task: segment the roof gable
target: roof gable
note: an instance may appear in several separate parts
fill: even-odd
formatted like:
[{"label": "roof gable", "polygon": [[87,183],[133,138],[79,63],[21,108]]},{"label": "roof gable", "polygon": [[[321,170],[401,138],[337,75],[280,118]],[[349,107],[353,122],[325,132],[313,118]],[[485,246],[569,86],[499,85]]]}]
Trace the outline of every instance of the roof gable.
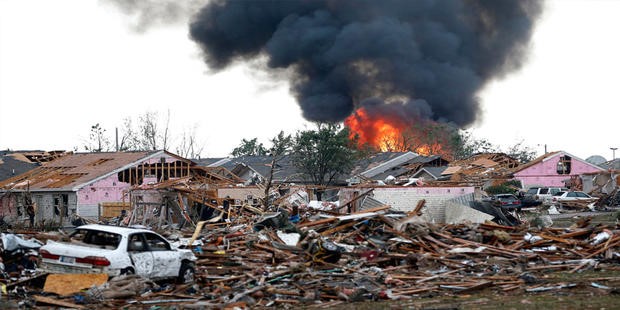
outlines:
[{"label": "roof gable", "polygon": [[588,162],[582,159],[567,152],[563,151],[557,151],[544,154],[533,160],[525,164],[521,165],[517,167],[513,171],[514,174],[524,171],[534,166],[541,164],[559,156],[563,156],[567,155],[571,157],[572,160],[575,160],[585,165],[593,168],[597,170],[603,171],[604,169],[598,166]]}]

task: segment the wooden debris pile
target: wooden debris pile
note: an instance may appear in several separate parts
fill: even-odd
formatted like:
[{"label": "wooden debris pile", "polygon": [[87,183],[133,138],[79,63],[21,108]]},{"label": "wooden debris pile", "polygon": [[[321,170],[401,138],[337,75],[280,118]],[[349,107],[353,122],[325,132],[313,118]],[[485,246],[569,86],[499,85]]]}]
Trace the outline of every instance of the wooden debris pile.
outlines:
[{"label": "wooden debris pile", "polygon": [[451,162],[446,170],[442,171],[442,175],[449,176],[450,180],[431,182],[428,184],[435,184],[468,185],[481,186],[489,180],[506,180],[511,179],[511,175],[515,168],[519,166],[519,161],[503,153],[481,153],[462,160]]},{"label": "wooden debris pile", "polygon": [[197,264],[197,294],[202,297],[195,304],[210,307],[224,307],[234,305],[242,307],[267,307],[281,305],[301,305],[332,306],[340,303],[386,299],[392,300],[440,294],[460,294],[489,289],[499,293],[518,291],[535,292],[575,287],[569,283],[560,285],[546,282],[544,275],[549,272],[564,271],[571,273],[617,265],[620,235],[616,227],[590,226],[586,220],[570,229],[559,228],[531,229],[525,227],[508,227],[490,223],[478,225],[440,225],[404,220],[417,217],[417,214],[401,214],[379,208],[346,215],[328,215],[324,212],[309,215],[299,223],[293,224],[287,221],[284,213],[264,217],[254,222],[203,230]]},{"label": "wooden debris pile", "polygon": [[[239,217],[218,223],[199,223],[197,232],[184,232],[180,240],[191,246],[198,258],[196,265],[196,282],[192,285],[154,285],[143,279],[148,285],[131,284],[144,290],[124,295],[119,292],[93,293],[93,288],[83,296],[97,295],[99,307],[138,307],[162,305],[177,305],[212,308],[253,308],[302,305],[309,307],[327,307],[349,302],[421,298],[429,296],[463,294],[486,290],[499,294],[532,293],[576,288],[578,284],[549,282],[545,275],[559,271],[571,273],[619,267],[620,231],[616,226],[591,225],[586,219],[569,228],[532,228],[525,226],[511,227],[490,223],[478,224],[438,225],[419,221],[419,212],[404,213],[392,211],[385,206],[354,213],[343,214],[302,209],[298,220],[285,211],[266,213],[249,209],[236,211]],[[39,304],[54,304],[70,307],[68,299],[37,296]],[[86,297],[78,307],[92,307],[95,299]]]}]

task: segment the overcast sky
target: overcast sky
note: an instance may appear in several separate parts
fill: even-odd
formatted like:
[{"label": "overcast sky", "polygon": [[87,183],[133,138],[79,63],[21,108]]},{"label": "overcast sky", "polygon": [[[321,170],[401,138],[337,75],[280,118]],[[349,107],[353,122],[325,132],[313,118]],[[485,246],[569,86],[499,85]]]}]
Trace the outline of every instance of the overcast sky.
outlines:
[{"label": "overcast sky", "polygon": [[[139,116],[150,110],[164,117],[169,110],[172,139],[178,141],[183,132],[196,128],[196,136],[204,148],[202,157],[225,157],[243,139],[258,138],[264,144],[281,130],[292,134],[298,129],[315,128],[302,119],[300,109],[288,92],[288,85],[271,81],[251,67],[242,66],[214,75],[209,73],[194,42],[189,39],[186,19],[164,26],[155,25],[137,32],[134,21],[112,4],[96,0],[0,0],[0,149],[82,150],[91,125],[99,123],[113,136],[114,128],[122,126],[123,118]],[[530,57],[524,68],[502,80],[490,83],[480,94],[484,112],[479,123],[472,128],[475,136],[506,147],[522,140],[541,154],[546,144],[548,151],[563,150],[585,159],[596,154],[611,160],[611,147],[620,147],[620,140],[617,136],[620,71],[620,1],[560,0],[548,2],[545,12],[535,31]]]}]

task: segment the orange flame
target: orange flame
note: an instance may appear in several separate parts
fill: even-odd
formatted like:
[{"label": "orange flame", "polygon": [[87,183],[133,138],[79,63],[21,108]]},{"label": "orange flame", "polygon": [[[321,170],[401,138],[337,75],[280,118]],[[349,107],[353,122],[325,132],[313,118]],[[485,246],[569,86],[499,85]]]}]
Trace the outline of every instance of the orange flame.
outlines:
[{"label": "orange flame", "polygon": [[[417,127],[409,123],[398,117],[391,117],[387,115],[374,115],[369,113],[363,107],[358,109],[351,115],[345,119],[344,123],[350,130],[350,136],[352,139],[357,136],[359,146],[367,144],[383,152],[392,151],[405,151],[410,150],[422,155],[426,156],[446,153],[442,146],[441,141],[435,140],[430,141],[430,135],[425,136],[423,121],[420,121]],[[430,121],[424,121],[431,125],[435,124]]]},{"label": "orange flame", "polygon": [[400,124],[392,122],[388,119],[381,118],[380,116],[370,116],[365,109],[361,108],[357,110],[344,121],[345,124],[351,131],[350,135],[352,139],[357,135],[359,145],[368,144],[384,152],[387,151],[395,151],[395,149],[400,143],[399,142],[402,130]]}]

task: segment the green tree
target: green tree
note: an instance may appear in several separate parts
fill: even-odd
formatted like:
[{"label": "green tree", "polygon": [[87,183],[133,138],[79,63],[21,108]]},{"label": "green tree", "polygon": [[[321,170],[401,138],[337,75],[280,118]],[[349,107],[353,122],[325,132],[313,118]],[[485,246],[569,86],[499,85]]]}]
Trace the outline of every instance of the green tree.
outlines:
[{"label": "green tree", "polygon": [[317,123],[317,130],[313,130],[299,131],[295,138],[292,156],[293,164],[315,184],[320,185],[328,185],[333,183],[338,175],[349,173],[353,166],[354,161],[359,158],[361,152],[356,148],[357,142],[349,140],[349,131],[347,127],[343,128],[339,125],[331,124]]},{"label": "green tree", "polygon": [[235,157],[246,156],[262,156],[267,155],[268,151],[263,145],[262,143],[257,142],[257,138],[255,138],[250,140],[242,139],[241,144],[232,151],[231,155]]}]

